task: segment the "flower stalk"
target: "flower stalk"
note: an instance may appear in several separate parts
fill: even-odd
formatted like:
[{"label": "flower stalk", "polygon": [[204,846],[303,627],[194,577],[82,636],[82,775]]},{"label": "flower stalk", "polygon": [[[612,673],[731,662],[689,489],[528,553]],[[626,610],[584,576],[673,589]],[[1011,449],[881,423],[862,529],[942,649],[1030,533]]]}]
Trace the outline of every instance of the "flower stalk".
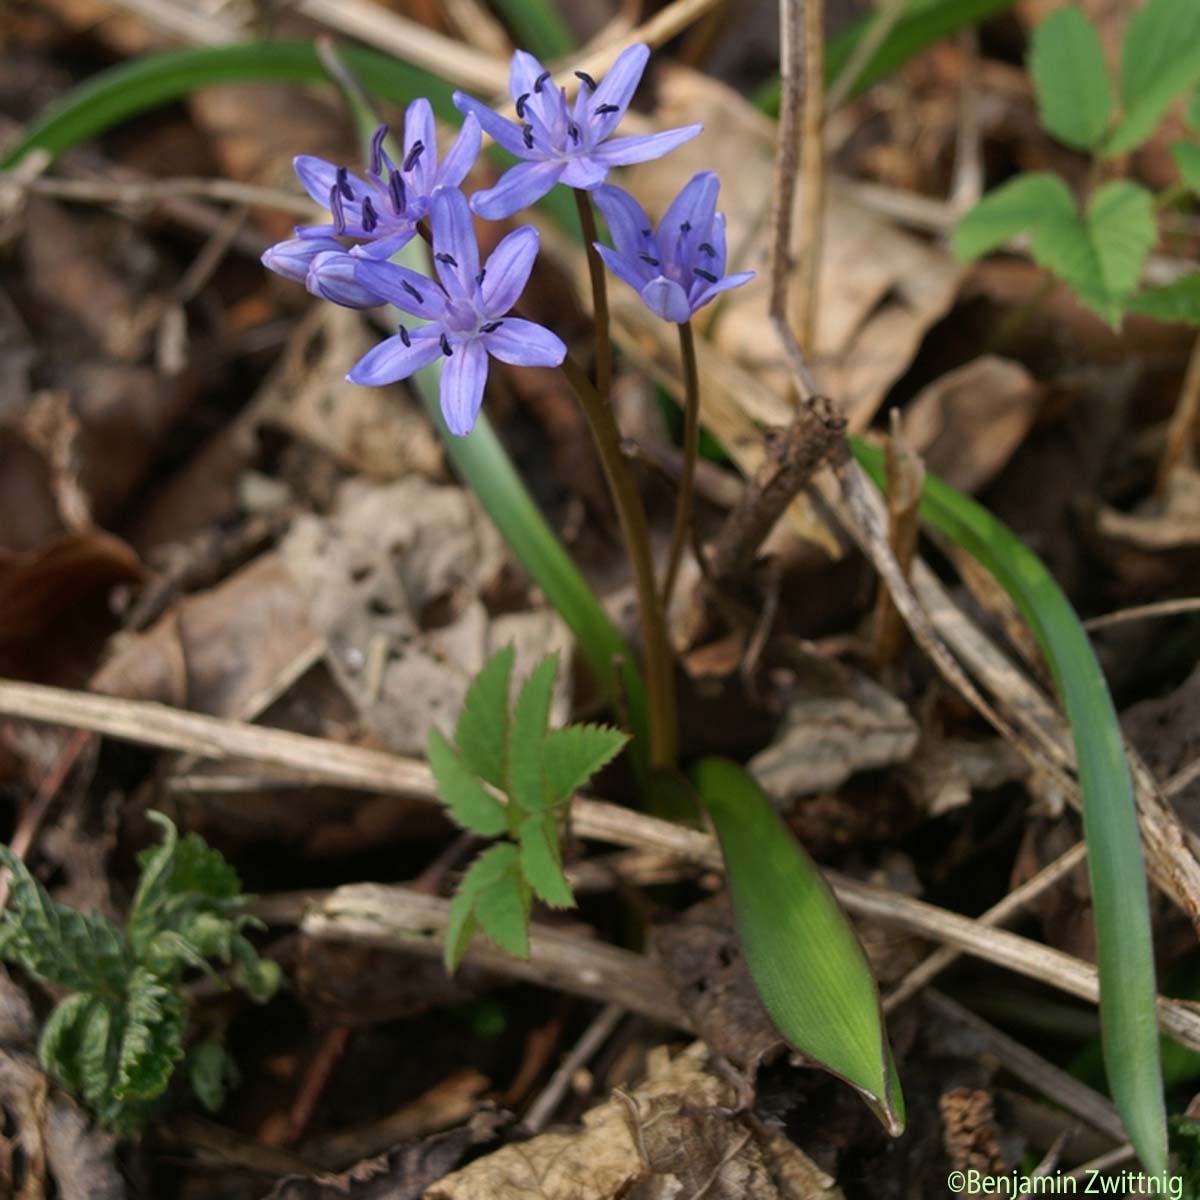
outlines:
[{"label": "flower stalk", "polygon": [[594,211],[589,193],[582,189],[573,189],[586,251],[592,294],[596,352],[595,366],[596,388],[601,398],[608,403],[610,397],[612,369],[612,355],[609,311],[607,297],[605,267],[596,248],[598,237]]},{"label": "flower stalk", "polygon": [[662,588],[662,605],[664,613],[669,609],[691,519],[694,482],[699,450],[699,380],[694,335],[690,322],[682,322],[678,327],[685,388],[683,444],[683,459],[667,567]]}]

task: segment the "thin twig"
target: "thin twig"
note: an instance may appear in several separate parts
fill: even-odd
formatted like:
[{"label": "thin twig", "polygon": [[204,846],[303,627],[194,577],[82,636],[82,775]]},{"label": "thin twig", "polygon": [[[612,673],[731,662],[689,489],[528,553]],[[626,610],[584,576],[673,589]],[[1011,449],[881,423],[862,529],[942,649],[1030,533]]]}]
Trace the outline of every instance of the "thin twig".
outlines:
[{"label": "thin twig", "polygon": [[1200,597],[1188,597],[1178,599],[1155,602],[1128,608],[1088,619],[1083,622],[1084,628],[1093,631],[1133,621],[1165,617],[1196,612],[1200,612]]},{"label": "thin twig", "polygon": [[796,321],[799,342],[810,359],[815,355],[816,323],[823,235],[826,179],[826,161],[824,131],[825,102],[824,95],[824,0],[784,0],[793,5],[803,2],[804,14],[803,58],[804,62],[804,89],[803,130],[800,150],[801,226],[797,252],[800,276]]}]

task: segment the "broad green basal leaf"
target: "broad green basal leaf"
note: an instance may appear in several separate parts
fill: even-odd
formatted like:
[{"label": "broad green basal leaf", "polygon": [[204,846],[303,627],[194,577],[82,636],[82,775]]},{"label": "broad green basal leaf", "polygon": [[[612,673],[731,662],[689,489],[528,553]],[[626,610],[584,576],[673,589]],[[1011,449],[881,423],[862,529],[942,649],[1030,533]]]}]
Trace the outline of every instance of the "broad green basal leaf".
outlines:
[{"label": "broad green basal leaf", "polygon": [[1078,216],[1075,198],[1061,178],[1046,171],[1020,175],[985,195],[959,223],[953,233],[953,250],[959,261],[970,261],[1000,247],[1022,232],[1035,228],[1042,221],[1056,217],[1067,220]]}]

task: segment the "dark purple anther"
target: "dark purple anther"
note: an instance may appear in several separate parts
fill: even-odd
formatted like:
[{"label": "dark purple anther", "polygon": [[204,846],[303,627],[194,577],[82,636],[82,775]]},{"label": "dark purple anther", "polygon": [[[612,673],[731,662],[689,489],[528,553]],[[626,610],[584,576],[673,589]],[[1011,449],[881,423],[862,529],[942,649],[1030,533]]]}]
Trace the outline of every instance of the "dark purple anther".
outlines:
[{"label": "dark purple anther", "polygon": [[568,123],[568,132],[573,141],[577,143],[580,141],[580,131],[577,125],[572,122]]},{"label": "dark purple anther", "polygon": [[447,357],[451,357],[453,355],[453,351],[448,340],[447,335],[443,332],[440,338],[440,345],[444,355]]},{"label": "dark purple anther", "polygon": [[605,115],[614,112],[620,112],[620,106],[610,103],[599,106],[595,111],[595,115]]},{"label": "dark purple anther", "polygon": [[361,222],[363,230],[369,234],[373,232],[378,224],[378,217],[371,200],[368,196],[364,196],[361,203]]},{"label": "dark purple anther", "polygon": [[336,182],[331,189],[329,203],[330,210],[333,220],[334,233],[339,236],[344,235],[346,230],[346,223],[343,206],[342,192]]},{"label": "dark purple anther", "polygon": [[717,276],[706,270],[694,266],[692,273],[710,283],[717,283]]},{"label": "dark purple anther", "polygon": [[399,171],[392,170],[389,175],[388,183],[391,203],[394,213],[399,216],[406,210],[407,204],[406,188]]},{"label": "dark purple anther", "polygon": [[458,265],[457,260],[450,254],[445,252],[440,252],[434,255],[436,260],[457,269]]},{"label": "dark purple anther", "polygon": [[344,167],[339,167],[337,171],[336,182],[336,186],[345,199],[350,200],[354,199],[354,194],[348,179],[348,169]]},{"label": "dark purple anther", "polygon": [[381,175],[383,162],[383,143],[389,133],[389,127],[385,123],[376,129],[371,139],[370,169],[371,173],[377,176]]},{"label": "dark purple anther", "polygon": [[698,248],[700,252],[713,259],[716,255],[715,248],[707,242],[701,242]]},{"label": "dark purple anther", "polygon": [[424,298],[420,292],[410,283],[406,280],[401,280],[401,285],[405,291],[412,295],[417,302],[423,305],[425,303]]},{"label": "dark purple anther", "polygon": [[640,253],[638,257],[649,265],[656,267],[662,265],[659,259],[645,253]]},{"label": "dark purple anther", "polygon": [[597,84],[594,78],[586,72],[578,70],[573,73],[578,78],[593,92],[597,89]]},{"label": "dark purple anther", "polygon": [[692,227],[690,222],[686,220],[680,224],[679,228],[681,233],[684,234],[690,233]]},{"label": "dark purple anther", "polygon": [[487,273],[486,268],[482,268],[475,277],[475,284],[482,286]]},{"label": "dark purple anther", "polygon": [[481,326],[480,331],[485,334],[494,332],[497,329],[504,323],[503,320],[496,320]]},{"label": "dark purple anther", "polygon": [[525,117],[525,106],[530,97],[530,93],[526,92],[517,97],[515,104],[515,109],[518,119],[523,121]]},{"label": "dark purple anther", "polygon": [[402,169],[406,172],[411,171],[416,164],[424,150],[424,145],[423,141],[418,140],[411,147],[404,161]]},{"label": "dark purple anther", "polygon": [[399,323],[398,328],[398,334],[402,342],[406,348],[410,348],[412,343],[411,337],[405,325]]},{"label": "dark purple anther", "polygon": [[533,128],[529,123],[522,125],[522,135],[527,148],[532,149],[534,145]]},{"label": "dark purple anther", "polygon": [[533,89],[535,93],[540,94],[545,83],[550,79],[552,74],[549,70],[545,70],[535,80]]}]

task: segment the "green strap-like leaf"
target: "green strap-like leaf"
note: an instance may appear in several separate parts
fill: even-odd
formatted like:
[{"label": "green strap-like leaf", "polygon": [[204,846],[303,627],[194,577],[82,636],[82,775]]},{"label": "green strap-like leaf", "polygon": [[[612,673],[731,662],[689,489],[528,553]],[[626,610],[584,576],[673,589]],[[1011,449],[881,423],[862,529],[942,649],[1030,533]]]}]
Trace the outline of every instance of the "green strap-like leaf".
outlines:
[{"label": "green strap-like leaf", "polygon": [[544,658],[529,676],[517,699],[509,735],[509,768],[508,793],[513,804],[523,812],[540,812],[548,805],[548,790],[543,759],[543,751],[558,660],[557,653]]},{"label": "green strap-like leaf", "polygon": [[1200,81],[1200,6],[1193,0],[1151,0],[1130,17],[1122,48],[1120,87],[1124,116],[1104,147],[1105,154],[1116,155],[1134,149],[1148,138],[1165,114],[1171,102]]},{"label": "green strap-like leaf", "polygon": [[[1133,792],[1120,729],[1106,682],[1086,634],[1066,597],[1039,559],[1015,535],[978,504],[927,473],[920,507],[923,519],[972,554],[992,574],[1021,610],[1050,666],[1071,726],[1083,805],[1083,819],[1096,929],[1103,1044],[1110,1088],[1132,1142],[1148,1173],[1165,1172],[1167,1138],[1155,1005],[1155,969],[1145,873]],[[886,474],[881,450],[856,441],[851,444],[856,457],[882,488]]]},{"label": "green strap-like leaf", "polygon": [[855,1087],[891,1133],[898,1136],[905,1124],[904,1102],[883,1023],[877,988],[857,936],[815,863],[794,838],[754,780],[733,761],[706,757],[693,768],[693,782],[720,840],[738,934],[758,993],[780,1033],[793,1046]]},{"label": "green strap-like leaf", "polygon": [[562,15],[552,0],[492,0],[493,5],[500,13],[515,35],[517,43],[538,58],[547,62],[568,55],[576,46],[576,40]]},{"label": "green strap-like leaf", "polygon": [[1028,65],[1034,84],[1042,122],[1046,129],[1061,141],[1078,149],[1089,150],[1098,145],[1108,128],[1113,112],[1113,90],[1097,30],[1079,8],[1068,6],[1057,10],[1040,23],[1034,31]]},{"label": "green strap-like leaf", "polygon": [[472,771],[496,787],[503,788],[505,776],[505,758],[508,732],[510,680],[515,656],[514,648],[510,645],[497,651],[472,682],[466,693],[455,731],[455,740],[463,759]]},{"label": "green strap-like leaf", "polygon": [[436,782],[438,794],[445,804],[454,820],[465,829],[485,837],[495,837],[508,829],[508,817],[504,806],[484,788],[478,779],[449,745],[436,727],[431,727],[427,741],[427,756]]}]

